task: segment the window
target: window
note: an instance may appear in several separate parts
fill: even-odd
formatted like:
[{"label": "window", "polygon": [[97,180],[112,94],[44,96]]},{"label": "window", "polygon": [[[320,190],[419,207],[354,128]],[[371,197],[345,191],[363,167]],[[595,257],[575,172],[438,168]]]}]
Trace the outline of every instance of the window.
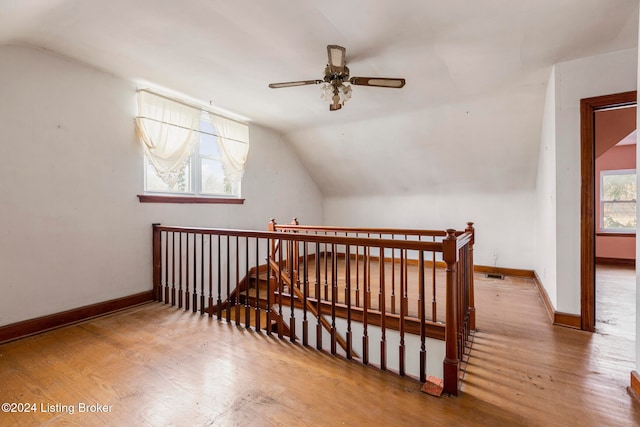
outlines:
[{"label": "window", "polygon": [[240,198],[241,182],[249,146],[247,125],[200,108],[141,89],[138,93],[138,104],[137,131],[145,152],[144,161],[145,193],[159,195],[186,196],[202,198],[218,197]]},{"label": "window", "polygon": [[637,193],[636,182],[636,170],[609,170],[601,172],[600,183],[600,202],[601,220],[600,226],[603,231],[616,232],[635,232],[636,226],[636,197]]}]

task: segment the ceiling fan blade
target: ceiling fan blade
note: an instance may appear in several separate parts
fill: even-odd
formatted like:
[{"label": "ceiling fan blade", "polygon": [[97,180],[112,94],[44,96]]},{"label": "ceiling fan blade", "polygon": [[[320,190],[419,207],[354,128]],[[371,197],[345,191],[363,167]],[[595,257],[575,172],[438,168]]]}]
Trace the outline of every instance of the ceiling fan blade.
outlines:
[{"label": "ceiling fan blade", "polygon": [[369,77],[353,77],[348,81],[354,85],[359,85],[379,87],[396,88],[402,88],[405,84],[405,79],[401,78],[391,78]]},{"label": "ceiling fan blade", "polygon": [[269,84],[270,89],[271,88],[278,88],[291,87],[307,85],[319,84],[325,82],[322,80],[315,80],[297,81],[291,82],[273,83]]},{"label": "ceiling fan blade", "polygon": [[345,65],[346,48],[336,45],[327,45],[328,59],[328,64],[330,71],[334,73],[339,72],[343,72],[345,68],[346,63]]}]

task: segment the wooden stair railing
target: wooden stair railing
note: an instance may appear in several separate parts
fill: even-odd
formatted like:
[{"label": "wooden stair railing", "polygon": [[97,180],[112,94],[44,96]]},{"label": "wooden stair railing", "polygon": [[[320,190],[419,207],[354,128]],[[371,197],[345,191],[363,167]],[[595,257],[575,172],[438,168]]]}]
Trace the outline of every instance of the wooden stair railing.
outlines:
[{"label": "wooden stair railing", "polygon": [[[325,232],[294,224],[287,226],[299,228],[284,232],[272,221],[269,232],[244,230],[206,229],[153,225],[153,275],[155,299],[191,311],[235,322],[258,332],[275,333],[271,326],[276,324],[278,336],[297,342],[296,325],[301,328],[302,344],[308,345],[308,312],[316,324],[316,348],[322,349],[322,334],[329,330],[333,354],[339,344],[349,358],[356,357],[353,347],[354,321],[361,336],[361,363],[376,364],[383,370],[387,369],[388,334],[393,332],[399,341],[397,371],[401,376],[410,373],[424,382],[426,378],[427,334],[441,326],[445,340],[446,356],[442,363],[445,392],[456,395],[459,386],[460,362],[464,356],[470,333],[474,328],[472,251],[474,232],[471,223],[463,232],[453,230],[408,234],[404,237],[382,238],[389,229],[360,229],[354,234],[333,229]],[[412,356],[414,349],[407,339],[416,331],[420,334],[416,358]],[[370,351],[370,340],[375,326],[380,352]],[[419,373],[407,369],[406,361],[419,360]],[[436,304],[436,287],[439,295],[447,294],[446,305]],[[432,252],[432,276],[425,274],[429,266],[426,255]],[[283,306],[288,310],[289,324],[283,318]],[[419,331],[407,329],[411,322],[415,322]],[[428,302],[432,303],[431,314],[425,309]],[[445,265],[444,271],[436,270],[439,265]],[[291,289],[286,297],[284,285]],[[432,288],[432,295],[427,299],[427,291]],[[338,330],[346,334],[343,339]]]},{"label": "wooden stair railing", "polygon": [[[329,235],[351,237],[359,237],[364,234],[368,238],[373,236],[404,240],[430,238],[434,241],[439,240],[442,244],[442,261],[436,261],[436,251],[432,251],[432,286],[431,317],[434,322],[437,318],[436,283],[436,266],[444,267],[446,274],[446,289],[447,301],[446,312],[447,356],[444,363],[445,376],[451,378],[459,368],[459,361],[463,359],[471,331],[475,330],[475,314],[473,280],[473,249],[475,232],[472,221],[468,223],[464,231],[457,231],[453,229],[439,230],[351,227],[320,226],[300,225],[296,217],[289,224],[279,225],[272,219],[269,225],[270,230],[286,233],[297,233]],[[390,304],[392,313],[396,313],[396,302],[399,298],[401,336],[403,336],[403,328],[408,311],[407,286],[406,282],[408,261],[404,250],[397,259],[393,250],[390,260],[392,264],[399,262],[400,266],[398,273],[399,287],[399,295],[397,299],[395,269],[392,270]],[[418,298],[418,318],[427,309],[424,299]],[[292,268],[296,273],[299,269],[299,256],[294,256]],[[449,392],[455,395],[451,382],[444,388]],[[424,254],[420,253],[418,264],[424,265]],[[424,279],[422,276],[419,285],[423,294]],[[400,351],[402,361],[404,348],[401,340]],[[356,302],[360,296],[356,284]],[[426,322],[421,322],[421,331],[424,327]],[[402,363],[400,367],[401,375],[403,370]],[[325,299],[329,299],[325,290]],[[455,248],[450,244],[455,241]],[[368,251],[365,257],[370,258]],[[456,354],[455,360],[451,354]],[[457,267],[460,263],[462,268]]]}]

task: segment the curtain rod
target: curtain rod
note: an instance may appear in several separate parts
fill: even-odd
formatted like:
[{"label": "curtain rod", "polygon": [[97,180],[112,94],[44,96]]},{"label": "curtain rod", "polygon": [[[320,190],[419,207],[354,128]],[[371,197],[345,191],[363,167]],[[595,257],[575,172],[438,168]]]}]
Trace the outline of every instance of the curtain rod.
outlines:
[{"label": "curtain rod", "polygon": [[183,129],[188,130],[202,134],[213,136],[240,143],[245,144],[249,144],[249,142],[236,139],[227,137],[214,133],[198,130],[200,129],[194,129],[184,126],[166,122],[156,119],[143,116],[135,116],[137,117],[133,120],[140,119],[148,120],[152,121]]},{"label": "curtain rod", "polygon": [[229,117],[209,110],[202,106],[196,105],[198,104],[188,102],[181,99],[175,98],[158,93],[148,89],[138,89],[137,92],[146,92],[153,95],[181,104],[185,106],[200,110],[204,110],[210,114],[238,123],[244,125],[248,125],[248,123],[244,121],[234,119]]}]

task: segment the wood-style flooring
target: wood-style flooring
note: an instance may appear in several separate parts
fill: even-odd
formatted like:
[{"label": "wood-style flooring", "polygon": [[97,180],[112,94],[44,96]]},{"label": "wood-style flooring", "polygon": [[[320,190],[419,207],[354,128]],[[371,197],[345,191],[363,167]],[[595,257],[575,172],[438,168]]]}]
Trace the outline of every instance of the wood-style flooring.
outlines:
[{"label": "wood-style flooring", "polygon": [[[594,334],[551,325],[535,285],[527,278],[486,279],[478,274],[476,281],[477,329],[460,396],[438,398],[419,392],[419,383],[260,334],[239,328],[232,324],[196,315],[159,303],[152,303],[0,346],[0,401],[36,405],[35,413],[0,413],[0,425],[229,426],[481,426],[640,426],[640,404],[626,391],[633,364],[633,340],[629,351],[629,340],[600,330]],[[96,413],[78,412],[82,405],[107,405],[108,412]]]}]

